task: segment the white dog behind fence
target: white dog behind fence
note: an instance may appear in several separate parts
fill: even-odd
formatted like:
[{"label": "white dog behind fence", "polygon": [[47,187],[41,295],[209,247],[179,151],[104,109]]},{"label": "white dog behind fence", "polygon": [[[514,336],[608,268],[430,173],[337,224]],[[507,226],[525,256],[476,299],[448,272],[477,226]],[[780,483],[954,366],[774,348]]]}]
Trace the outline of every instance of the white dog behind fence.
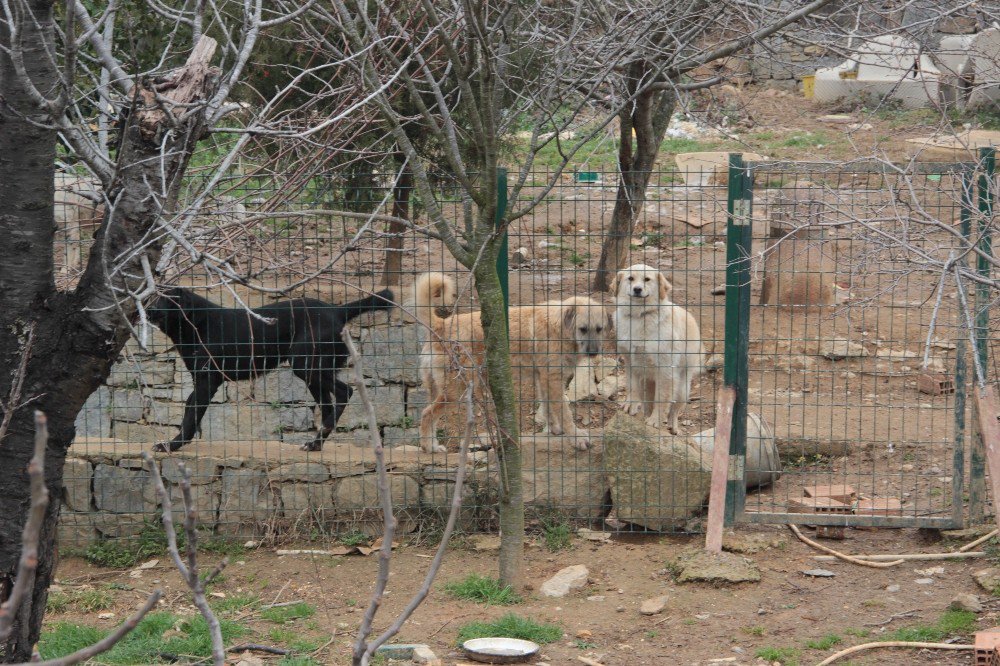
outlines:
[{"label": "white dog behind fence", "polygon": [[627,397],[623,409],[631,415],[644,414],[650,426],[661,427],[663,420],[662,407],[669,403],[667,418],[669,431],[677,435],[678,415],[689,399],[692,381],[704,368],[704,350],[697,321],[689,312],[669,299],[671,284],[660,271],[648,265],[636,264],[619,272],[610,286],[616,301],[614,320],[618,351],[624,356],[627,381]]}]

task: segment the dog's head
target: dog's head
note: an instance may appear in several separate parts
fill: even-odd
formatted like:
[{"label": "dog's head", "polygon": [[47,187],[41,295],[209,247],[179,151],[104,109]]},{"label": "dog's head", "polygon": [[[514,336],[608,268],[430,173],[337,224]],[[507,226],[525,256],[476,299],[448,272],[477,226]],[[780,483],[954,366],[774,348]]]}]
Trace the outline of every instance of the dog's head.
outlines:
[{"label": "dog's head", "polygon": [[596,356],[600,353],[603,340],[610,325],[610,314],[603,305],[588,297],[576,296],[563,300],[563,325],[568,335],[575,340],[578,351],[589,356]]},{"label": "dog's head", "polygon": [[621,302],[639,301],[646,302],[650,301],[659,302],[666,302],[672,286],[665,276],[658,270],[650,266],[642,264],[636,264],[618,272],[611,285],[611,290]]}]

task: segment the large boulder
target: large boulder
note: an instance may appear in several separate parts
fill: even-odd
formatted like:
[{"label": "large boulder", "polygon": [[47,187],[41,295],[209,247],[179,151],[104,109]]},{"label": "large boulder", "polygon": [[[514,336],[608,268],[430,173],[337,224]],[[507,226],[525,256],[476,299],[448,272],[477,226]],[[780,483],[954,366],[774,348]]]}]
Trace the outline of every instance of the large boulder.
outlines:
[{"label": "large boulder", "polygon": [[585,451],[578,451],[567,437],[544,435],[523,435],[520,440],[522,456],[522,478],[524,501],[527,509],[546,514],[556,511],[570,512],[576,517],[599,519],[605,515],[605,499],[608,488],[608,478],[604,468],[604,453],[599,441]]},{"label": "large boulder", "polygon": [[608,424],[604,432],[604,465],[610,485],[612,502],[618,519],[654,530],[661,531],[682,527],[688,519],[701,511],[710,489],[710,460],[686,437],[674,436],[648,426],[640,420],[619,412]]}]

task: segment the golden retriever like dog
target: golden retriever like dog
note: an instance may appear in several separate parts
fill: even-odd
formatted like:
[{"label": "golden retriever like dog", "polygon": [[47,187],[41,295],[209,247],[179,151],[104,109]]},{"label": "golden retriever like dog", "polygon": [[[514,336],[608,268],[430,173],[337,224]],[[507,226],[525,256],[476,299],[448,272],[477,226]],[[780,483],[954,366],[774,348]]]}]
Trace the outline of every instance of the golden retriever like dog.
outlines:
[{"label": "golden retriever like dog", "polygon": [[[561,301],[551,301],[537,305],[510,308],[509,313],[512,368],[515,380],[522,387],[534,381],[541,406],[539,414],[550,434],[571,436],[577,449],[584,450],[589,446],[589,434],[575,425],[572,412],[565,394],[566,385],[576,366],[578,354],[597,356],[611,319],[601,304],[588,297],[574,296]],[[442,319],[436,309],[454,302],[456,286],[452,278],[441,273],[426,273],[419,276],[414,286],[413,304],[415,317],[430,330],[422,351],[421,366],[422,380],[430,395],[430,402],[421,415],[420,426],[421,447],[427,452],[442,452],[446,449],[437,442],[436,427],[448,404],[461,398],[470,377],[468,372],[484,365],[483,332],[479,312],[457,314]]]},{"label": "golden retriever like dog", "polygon": [[663,422],[662,406],[669,403],[667,418],[669,431],[677,435],[678,415],[689,400],[692,380],[702,371],[704,352],[698,324],[692,315],[682,307],[670,301],[669,296],[672,285],[660,271],[645,264],[636,264],[618,272],[611,286],[617,305],[614,317],[618,352],[624,356],[627,379],[627,397],[623,409],[630,415],[644,414],[649,425],[659,428]]}]

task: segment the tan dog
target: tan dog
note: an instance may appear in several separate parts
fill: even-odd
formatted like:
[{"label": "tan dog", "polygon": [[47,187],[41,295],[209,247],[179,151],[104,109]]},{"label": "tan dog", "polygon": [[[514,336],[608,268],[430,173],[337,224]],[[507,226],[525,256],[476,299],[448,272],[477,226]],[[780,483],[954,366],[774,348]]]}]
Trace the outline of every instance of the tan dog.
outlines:
[{"label": "tan dog", "polygon": [[[537,305],[511,308],[509,312],[512,367],[515,381],[522,387],[534,382],[541,405],[540,413],[550,434],[571,436],[577,449],[584,450],[589,446],[588,432],[576,427],[565,393],[566,383],[576,367],[578,354],[598,355],[609,321],[608,313],[601,304],[587,297],[576,296],[560,301],[551,301]],[[418,277],[414,289],[414,316],[431,330],[422,351],[421,366],[422,380],[430,395],[430,403],[423,411],[420,422],[421,447],[428,452],[446,450],[437,442],[436,427],[449,402],[458,401],[465,390],[471,371],[484,365],[483,332],[479,312],[462,313],[443,319],[435,310],[453,300],[457,288],[452,277],[439,273],[425,273]]]},{"label": "tan dog", "polygon": [[642,264],[637,264],[618,272],[611,286],[617,305],[614,317],[618,351],[624,356],[628,388],[627,398],[623,408],[629,414],[636,415],[643,411],[649,425],[660,428],[663,420],[662,407],[669,402],[668,427],[671,433],[677,434],[678,415],[689,399],[692,380],[702,371],[704,353],[698,324],[689,312],[669,300],[670,282],[655,268]]}]

